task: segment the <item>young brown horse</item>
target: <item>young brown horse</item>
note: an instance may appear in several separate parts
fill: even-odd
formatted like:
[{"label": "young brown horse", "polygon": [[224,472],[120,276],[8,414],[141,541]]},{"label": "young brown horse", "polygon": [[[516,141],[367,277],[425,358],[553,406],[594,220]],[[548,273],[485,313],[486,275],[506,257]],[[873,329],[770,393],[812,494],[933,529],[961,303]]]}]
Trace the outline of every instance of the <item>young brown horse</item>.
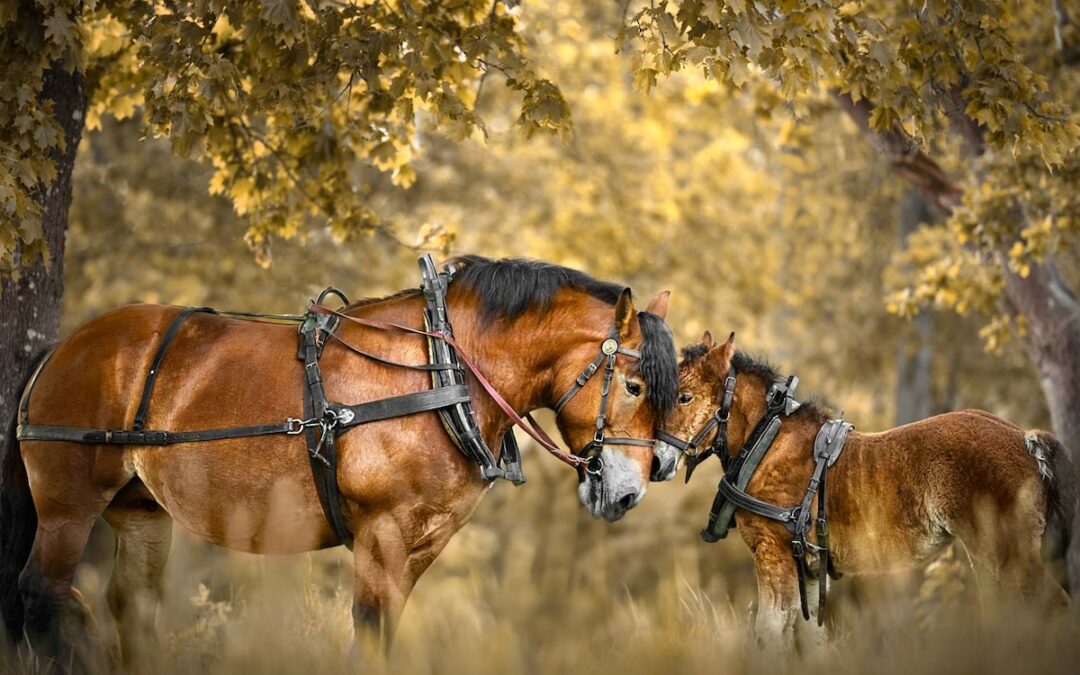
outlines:
[{"label": "young brown horse", "polygon": [[[92,445],[51,441],[10,441],[3,460],[0,556],[0,591],[9,636],[26,635],[36,654],[57,655],[64,648],[57,632],[57,609],[70,593],[72,579],[93,523],[102,514],[117,534],[116,560],[108,590],[109,607],[117,620],[125,662],[154,647],[153,623],[174,520],[194,534],[231,549],[264,554],[305,552],[338,544],[320,505],[303,436],[278,435],[181,444],[167,447]],[[676,391],[676,356],[669,332],[658,314],[666,313],[666,293],[649,307],[657,314],[635,312],[628,288],[595,280],[577,271],[538,262],[467,257],[450,283],[446,302],[459,348],[518,412],[553,406],[615,329],[622,346],[640,351],[640,359],[617,356],[604,429],[614,436],[651,440]],[[395,623],[415,582],[477,507],[489,484],[454,446],[435,413],[421,413],[357,427],[339,437],[337,478],[354,541],[354,624],[359,636],[387,646]],[[297,360],[297,327],[196,313],[182,323],[159,371],[147,428],[165,430],[207,429],[296,417],[301,412],[302,366]],[[38,377],[28,404],[30,421],[123,430],[132,422],[149,363],[178,309],[154,304],[119,308],[89,322],[60,344]],[[618,445],[617,440],[601,450],[602,471],[579,473],[581,501],[593,515],[615,521],[644,497],[653,461],[652,446]],[[397,368],[356,356],[330,339],[320,362],[328,397],[338,401],[368,401],[432,388],[430,373]],[[428,363],[428,348],[423,338],[342,321],[336,333],[345,341],[394,362]],[[588,384],[557,414],[558,427],[570,448],[583,448],[595,437],[601,384]],[[415,290],[348,306],[345,315],[420,327],[425,298]],[[483,437],[493,449],[511,423],[470,375],[467,380]]]},{"label": "young brown horse", "polygon": [[[827,472],[828,544],[833,565],[839,573],[872,573],[926,565],[954,540],[962,542],[976,572],[980,593],[1002,590],[1038,601],[1067,599],[1041,555],[1045,537],[1049,556],[1059,560],[1067,549],[1073,510],[1072,475],[1065,449],[1050,433],[1024,430],[984,411],[962,409],[879,433],[850,433],[839,457]],[[728,377],[735,376],[726,437],[728,458],[737,455],[766,409],[766,394],[771,386],[785,383],[769,365],[734,350],[734,336],[718,347],[707,332],[701,344],[683,350],[677,406],[665,421],[664,431],[681,443],[709,426],[689,455],[712,446],[718,425],[709,423],[722,407]],[[759,599],[756,627],[761,642],[793,647],[800,604],[791,533],[782,523],[739,508],[733,520],[754,557]],[[784,417],[779,431],[748,483],[745,491],[759,500],[785,508],[800,504],[807,492],[814,465],[812,451],[816,435],[829,416],[815,403],[805,403]],[[805,624],[813,642],[823,642],[825,635],[814,620]],[[808,595],[815,600],[817,588],[814,583]],[[657,452],[667,443],[658,439]]]}]

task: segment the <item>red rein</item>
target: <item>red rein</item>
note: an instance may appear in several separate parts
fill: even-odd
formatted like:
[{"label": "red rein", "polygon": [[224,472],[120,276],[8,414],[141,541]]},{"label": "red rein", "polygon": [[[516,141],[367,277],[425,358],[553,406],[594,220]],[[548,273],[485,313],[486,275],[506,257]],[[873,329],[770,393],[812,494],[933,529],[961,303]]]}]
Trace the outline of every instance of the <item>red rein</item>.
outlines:
[{"label": "red rein", "polygon": [[359,325],[380,330],[402,332],[444,340],[457,351],[458,356],[487,393],[512,421],[546,450],[561,461],[575,468],[583,468],[588,460],[562,451],[528,412],[523,419],[503,397],[465,354],[461,348],[451,336],[440,332],[432,332],[391,322],[354,317],[320,305],[312,304],[308,309],[318,313],[332,315]]}]

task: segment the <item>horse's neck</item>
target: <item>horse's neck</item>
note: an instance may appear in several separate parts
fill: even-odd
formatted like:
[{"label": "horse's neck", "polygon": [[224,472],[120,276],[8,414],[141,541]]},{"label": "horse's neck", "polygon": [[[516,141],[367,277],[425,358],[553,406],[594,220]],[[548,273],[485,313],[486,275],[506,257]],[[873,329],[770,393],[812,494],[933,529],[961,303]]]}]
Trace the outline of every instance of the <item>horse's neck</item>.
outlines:
[{"label": "horse's neck", "polygon": [[[611,308],[593,307],[594,303],[570,306],[576,299],[568,295],[558,298],[553,310],[540,315],[536,310],[528,310],[513,320],[485,321],[479,303],[467,294],[451,292],[447,299],[447,310],[455,338],[463,353],[515,410],[521,413],[553,405],[557,399],[553,384],[555,375],[565,369],[563,363],[582,342],[583,327],[594,325],[587,342],[598,346],[603,337],[592,339],[591,333],[600,334],[609,327]],[[420,327],[424,304],[423,296],[405,293],[356,308],[355,314]],[[509,420],[486,395],[473,403],[486,435],[489,430],[484,420],[497,420],[502,432]],[[583,361],[572,365],[579,370],[587,364]]]},{"label": "horse's neck", "polygon": [[[550,311],[528,310],[515,319],[485,321],[476,303],[451,295],[449,310],[456,338],[462,349],[514,409],[522,413],[554,405],[562,393],[556,380],[572,369],[574,378],[585,367],[609,329],[611,308],[605,307],[599,310],[590,303],[576,305],[568,293],[557,300]],[[592,350],[582,356],[582,349]]]},{"label": "horse's neck", "polygon": [[[736,386],[728,429],[728,453],[733,456],[738,454],[766,410],[765,398],[768,386],[763,380],[755,375],[741,374],[736,381]],[[810,442],[817,429],[811,429],[812,425],[806,419],[783,417],[780,431],[774,444],[785,445],[792,443],[802,443],[809,433]]]}]

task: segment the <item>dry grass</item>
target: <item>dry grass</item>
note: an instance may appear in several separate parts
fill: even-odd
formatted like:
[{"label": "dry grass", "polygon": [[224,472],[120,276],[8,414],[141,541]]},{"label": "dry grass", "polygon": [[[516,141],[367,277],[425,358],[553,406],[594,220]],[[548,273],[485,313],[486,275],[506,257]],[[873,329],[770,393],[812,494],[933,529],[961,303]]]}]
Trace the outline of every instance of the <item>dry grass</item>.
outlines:
[{"label": "dry grass", "polygon": [[[421,581],[410,599],[389,661],[368,663],[365,671],[425,675],[464,672],[480,675],[596,672],[731,673],[937,673],[1074,672],[1080,660],[1080,627],[1073,616],[1050,618],[1019,610],[979,622],[955,576],[929,587],[944,589],[916,603],[918,574],[865,584],[844,578],[832,594],[837,620],[833,647],[826,653],[802,658],[761,651],[751,636],[753,585],[748,556],[738,538],[709,547],[696,539],[712,488],[708,480],[689,487],[674,484],[654,487],[641,507],[615,526],[589,521],[575,501],[572,480],[553,463],[529,457],[529,484],[520,490],[500,485]],[[145,669],[155,673],[356,673],[356,664],[344,658],[350,643],[350,557],[345,549],[281,558],[252,556],[213,549],[177,531],[167,577],[167,606],[159,623],[164,645],[160,660]],[[112,626],[103,599],[112,548],[105,533],[88,552],[77,582],[97,619],[100,649],[107,650]]]}]

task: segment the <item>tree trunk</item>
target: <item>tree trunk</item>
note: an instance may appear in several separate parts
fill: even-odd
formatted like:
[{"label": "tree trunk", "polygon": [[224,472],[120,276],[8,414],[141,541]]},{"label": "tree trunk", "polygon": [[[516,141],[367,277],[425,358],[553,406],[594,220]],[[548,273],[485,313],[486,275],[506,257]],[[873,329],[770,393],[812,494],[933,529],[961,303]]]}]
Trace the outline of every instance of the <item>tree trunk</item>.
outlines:
[{"label": "tree trunk", "polygon": [[[910,344],[897,345],[896,376],[896,393],[894,423],[900,425],[926,418],[932,413],[932,352],[933,316],[927,311],[922,309],[914,319],[915,334],[917,341],[913,351]],[[900,206],[899,223],[901,246],[906,249],[908,237],[921,225],[933,222],[934,218],[929,205],[919,190],[911,189],[904,197]]]},{"label": "tree trunk", "polygon": [[[42,207],[43,234],[48,248],[48,260],[40,260],[19,270],[17,279],[3,279],[0,290],[0,351],[4,356],[0,363],[0,417],[5,425],[15,418],[23,378],[29,362],[36,353],[55,342],[58,338],[63,288],[63,264],[68,212],[72,196],[72,172],[85,121],[86,102],[82,74],[77,71],[69,73],[62,63],[54,63],[44,75],[42,98],[53,102],[54,113],[64,132],[65,146],[55,154],[57,177],[54,183],[40,189],[35,198]],[[7,443],[7,433],[0,436],[0,443]]]},{"label": "tree trunk", "polygon": [[[1073,462],[1075,484],[1080,485],[1080,303],[1063,282],[1052,260],[1048,258],[1041,264],[1032,266],[1030,274],[1025,278],[1006,272],[1005,301],[1007,309],[1025,320],[1027,330],[1021,341],[1035,367],[1049,410],[1054,433],[1070,451]],[[1073,589],[1079,591],[1080,577],[1080,518],[1076,516],[1068,558],[1068,573]]]}]

